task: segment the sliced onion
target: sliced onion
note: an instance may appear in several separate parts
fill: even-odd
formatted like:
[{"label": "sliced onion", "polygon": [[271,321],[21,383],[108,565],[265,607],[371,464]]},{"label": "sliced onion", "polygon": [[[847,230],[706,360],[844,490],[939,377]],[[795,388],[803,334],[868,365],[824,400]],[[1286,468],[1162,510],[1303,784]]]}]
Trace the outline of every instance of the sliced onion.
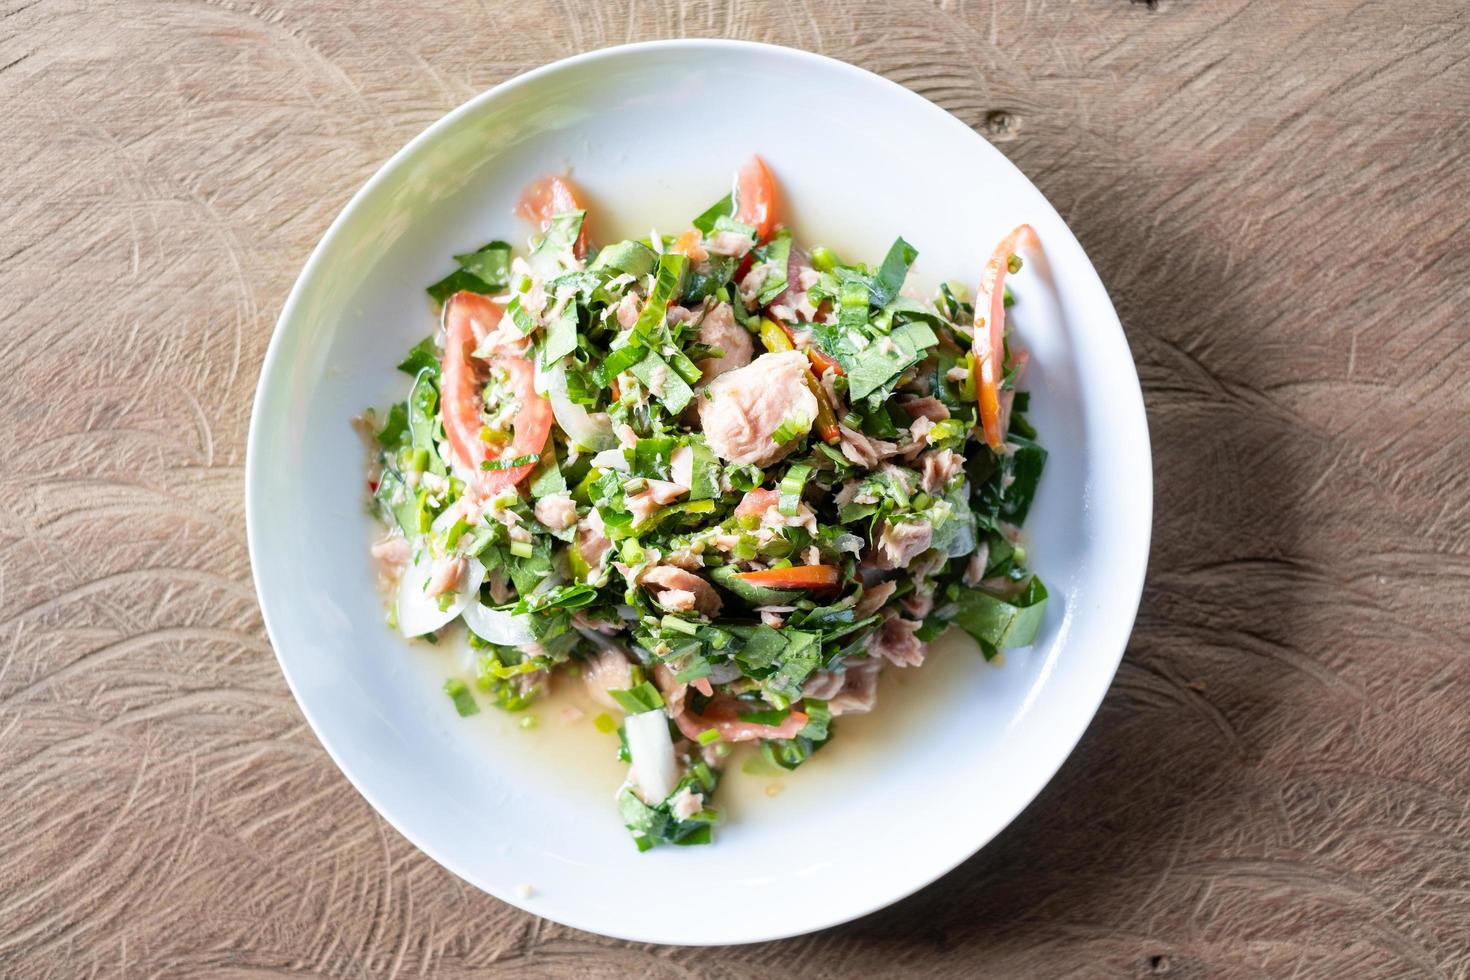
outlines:
[{"label": "sliced onion", "polygon": [[398,627],[404,637],[416,637],[439,630],[458,616],[474,598],[485,578],[486,570],[483,564],[473,558],[468,559],[466,571],[452,599],[445,608],[440,609],[440,597],[427,595],[424,588],[432,574],[433,559],[426,548],[421,550],[412,565],[401,575],[396,599]]},{"label": "sliced onion", "polygon": [[571,442],[588,450],[597,451],[617,447],[618,441],[612,430],[611,421],[605,414],[601,413],[594,417],[581,406],[571,400],[568,394],[565,366],[561,361],[545,372],[538,365],[536,375],[536,388],[548,397],[556,421]]},{"label": "sliced onion", "polygon": [[630,777],[644,802],[654,807],[672,794],[679,780],[679,773],[669,728],[669,719],[664,709],[661,708],[628,716],[624,723],[630,760]]},{"label": "sliced onion", "polygon": [[475,600],[468,603],[462,610],[463,619],[467,627],[480,638],[497,645],[521,647],[531,643],[536,639],[529,626],[527,617],[515,615],[507,611],[492,609]]}]

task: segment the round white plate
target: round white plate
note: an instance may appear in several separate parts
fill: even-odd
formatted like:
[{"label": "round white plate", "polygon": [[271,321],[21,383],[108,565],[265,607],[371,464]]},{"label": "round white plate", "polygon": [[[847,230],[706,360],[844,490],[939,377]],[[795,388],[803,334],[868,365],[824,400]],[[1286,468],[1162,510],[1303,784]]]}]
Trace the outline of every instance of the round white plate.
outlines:
[{"label": "round white plate", "polygon": [[[1120,661],[1140,597],[1150,533],[1151,467],[1144,409],[1127,343],[1103,286],[1075,238],[1045,199],[1000,153],[948,113],[896,84],[835,60],[784,48],[723,41],[676,41],[610,48],[565,60],[504,83],[447,115],[391,159],[351,201],[316,248],[285,306],[266,357],[251,424],[246,475],[249,545],[265,624],[293,693],[332,758],[377,811],[437,862],[500,899],[581,929],[633,940],[686,944],[741,943],[799,934],[851,919],[900,899],[958,865],[1009,823],[1055,773],[1093,716]],[[404,642],[386,628],[366,549],[374,530],[364,502],[364,451],[348,420],[366,407],[404,397],[409,380],[393,366],[433,325],[423,287],[451,269],[450,256],[499,237],[522,241],[528,232],[510,213],[519,190],[536,175],[568,169],[588,199],[597,240],[677,230],[727,190],[733,170],[754,151],[765,157],[781,184],[782,218],[803,239],[876,263],[899,233],[921,252],[911,284],[971,283],[1000,236],[1021,221],[1036,226],[1046,253],[1012,280],[1018,302],[1010,319],[1033,358],[1023,386],[1033,390],[1031,417],[1052,457],[1027,525],[1032,562],[1053,596],[1037,645],[987,666],[966,639],[939,642],[925,667],[891,679],[873,716],[840,720],[834,742],[798,773],[741,796],[712,846],[636,851],[615,814],[609,736],[553,716],[528,733],[493,706],[463,722],[440,688],[454,654]]]}]

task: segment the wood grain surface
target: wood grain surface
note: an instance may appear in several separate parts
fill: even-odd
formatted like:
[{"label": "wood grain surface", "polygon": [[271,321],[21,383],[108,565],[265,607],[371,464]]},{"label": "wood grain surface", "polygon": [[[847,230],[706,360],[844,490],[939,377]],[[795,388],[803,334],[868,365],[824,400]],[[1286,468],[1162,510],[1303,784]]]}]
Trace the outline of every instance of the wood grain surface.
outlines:
[{"label": "wood grain surface", "polygon": [[[1470,14],[1462,0],[940,0],[790,0],[786,2],[189,2],[0,0],[0,550],[0,976],[383,977],[1468,977],[1470,963]],[[594,46],[666,36],[733,36],[802,46],[862,65],[921,92],[991,138],[1057,205],[1095,261],[1119,309],[1142,375],[1155,449],[1158,507],[1149,581],[1131,648],[1101,713],[1057,779],[1007,832],[945,879],[887,910],[817,935],[757,947],[693,950],[628,945],[538,921],[461,884],[390,829],[332,766],[290,696],[268,647],[248,576],[241,473],[254,383],[277,312],[310,249],[354,190],[398,147],[451,107],[515,73]]]}]

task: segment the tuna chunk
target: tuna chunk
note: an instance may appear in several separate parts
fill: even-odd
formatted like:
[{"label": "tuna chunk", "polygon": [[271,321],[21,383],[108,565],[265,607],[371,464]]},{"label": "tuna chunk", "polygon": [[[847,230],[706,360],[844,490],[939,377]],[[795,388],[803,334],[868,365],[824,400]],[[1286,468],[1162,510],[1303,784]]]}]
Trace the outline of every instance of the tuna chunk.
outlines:
[{"label": "tuna chunk", "polygon": [[653,591],[655,601],[674,612],[695,611],[710,617],[716,616],[722,607],[722,602],[714,588],[702,578],[686,570],[670,565],[657,565],[643,573],[638,582]]},{"label": "tuna chunk", "polygon": [[432,598],[457,589],[467,569],[467,560],[461,556],[445,556],[434,560],[431,567],[431,577],[424,594]]},{"label": "tuna chunk", "polygon": [[612,545],[605,533],[605,526],[598,511],[594,508],[583,521],[579,523],[576,540],[577,545],[582,557],[590,568],[599,568]]},{"label": "tuna chunk", "polygon": [[670,503],[680,496],[688,492],[687,488],[677,483],[650,478],[645,489],[626,497],[626,504],[634,519],[634,525],[643,523],[661,507]]},{"label": "tuna chunk", "polygon": [[577,522],[577,511],[575,505],[567,493],[549,495],[537,501],[533,510],[537,520],[552,530],[562,530],[571,526]]},{"label": "tuna chunk", "polygon": [[925,453],[921,458],[922,468],[920,485],[925,492],[935,495],[941,494],[955,475],[963,470],[964,458],[949,449],[942,449]]},{"label": "tuna chunk", "polygon": [[721,349],[723,356],[704,359],[697,364],[702,373],[702,379],[706,384],[720,375],[745,366],[752,362],[753,344],[749,332],[735,321],[732,307],[727,303],[719,303],[709,310],[699,328],[698,339],[701,344]]},{"label": "tuna chunk", "polygon": [[390,569],[395,574],[411,561],[411,549],[408,541],[402,537],[395,536],[385,538],[372,546],[371,551],[372,556],[379,561],[385,570]]},{"label": "tuna chunk", "polygon": [[613,698],[609,692],[613,690],[625,690],[633,687],[630,661],[622,652],[613,647],[606,647],[587,656],[583,669],[583,679],[590,696],[599,703],[609,708],[621,710],[620,706]]},{"label": "tuna chunk", "polygon": [[856,465],[871,469],[877,466],[880,461],[897,454],[898,448],[896,444],[880,439],[872,438],[845,425],[839,425],[840,449],[844,456]]},{"label": "tuna chunk", "polygon": [[775,442],[771,435],[789,418],[800,418],[809,422],[816,417],[817,400],[805,383],[808,373],[806,356],[796,351],[763,354],[745,367],[723,374],[707,387],[699,402],[698,411],[708,444],[715,454],[728,461],[765,467],[783,458],[795,447],[796,439],[784,444]]},{"label": "tuna chunk", "polygon": [[721,231],[716,233],[707,241],[707,249],[710,254],[732,257],[742,257],[753,248],[754,243],[749,235],[734,231]]},{"label": "tuna chunk", "polygon": [[841,670],[823,670],[812,673],[803,688],[803,697],[825,700],[833,716],[871,711],[876,702],[877,680],[883,663],[881,659],[869,656],[848,658]]},{"label": "tuna chunk", "polygon": [[926,644],[915,636],[915,632],[921,624],[912,620],[896,617],[884,622],[870,637],[866,647],[871,658],[882,658],[899,667],[918,666],[922,664],[926,650]]},{"label": "tuna chunk", "polygon": [[913,418],[924,417],[934,422],[944,421],[950,418],[950,413],[947,407],[940,401],[932,396],[920,397],[911,396],[901,400],[900,407]]},{"label": "tuna chunk", "polygon": [[864,619],[876,613],[888,600],[896,590],[896,584],[892,582],[880,582],[866,589],[854,608],[854,616],[858,619]]},{"label": "tuna chunk", "polygon": [[910,561],[929,548],[932,537],[932,527],[927,521],[917,520],[891,524],[885,523],[880,533],[873,557],[874,564],[880,568],[893,569],[906,567]]},{"label": "tuna chunk", "polygon": [[687,785],[670,799],[670,810],[673,816],[680,820],[689,820],[703,809],[703,795],[693,792]]}]

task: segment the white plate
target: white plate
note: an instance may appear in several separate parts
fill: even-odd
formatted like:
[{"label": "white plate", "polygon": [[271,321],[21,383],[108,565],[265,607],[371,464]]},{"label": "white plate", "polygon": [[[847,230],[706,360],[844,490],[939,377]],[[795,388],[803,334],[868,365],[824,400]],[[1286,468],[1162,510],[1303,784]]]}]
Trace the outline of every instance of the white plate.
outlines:
[{"label": "white plate", "polygon": [[[247,465],[248,540],[266,626],[295,697],[334,761],[386,820],[442,865],[500,899],[577,928],[633,940],[688,944],[752,942],[812,931],[881,908],[944,874],[1005,828],[1057,770],[1095,713],[1124,650],[1141,590],[1150,531],[1151,467],[1142,401],[1127,344],[1103,286],[1076,240],[1043,196],[989,144],[944,111],[894,83],[837,61],[778,47],[719,41],[680,41],[618,47],[565,60],[504,83],[444,117],[390,160],[351,201],[314,252],[287,302],[266,357],[251,425]],[[1052,456],[1028,524],[1032,561],[1053,595],[1038,645],[986,666],[966,640],[940,643],[926,666],[889,684],[874,716],[842,720],[832,746],[782,783],[780,796],[742,798],[712,846],[636,852],[614,812],[608,737],[591,730],[521,732],[496,708],[462,722],[440,689],[453,654],[408,645],[386,629],[366,550],[373,530],[364,505],[363,451],[347,420],[365,407],[403,397],[408,380],[392,366],[432,325],[423,286],[449,271],[450,257],[496,237],[524,238],[510,210],[520,188],[538,174],[568,168],[589,199],[597,239],[679,229],[728,188],[730,173],[754,151],[769,161],[783,192],[782,218],[803,238],[876,262],[897,233],[918,246],[917,282],[974,281],[997,239],[1023,220],[1037,227],[1047,255],[1012,280],[1019,300],[1012,319],[1031,354],[1032,418]]]}]

